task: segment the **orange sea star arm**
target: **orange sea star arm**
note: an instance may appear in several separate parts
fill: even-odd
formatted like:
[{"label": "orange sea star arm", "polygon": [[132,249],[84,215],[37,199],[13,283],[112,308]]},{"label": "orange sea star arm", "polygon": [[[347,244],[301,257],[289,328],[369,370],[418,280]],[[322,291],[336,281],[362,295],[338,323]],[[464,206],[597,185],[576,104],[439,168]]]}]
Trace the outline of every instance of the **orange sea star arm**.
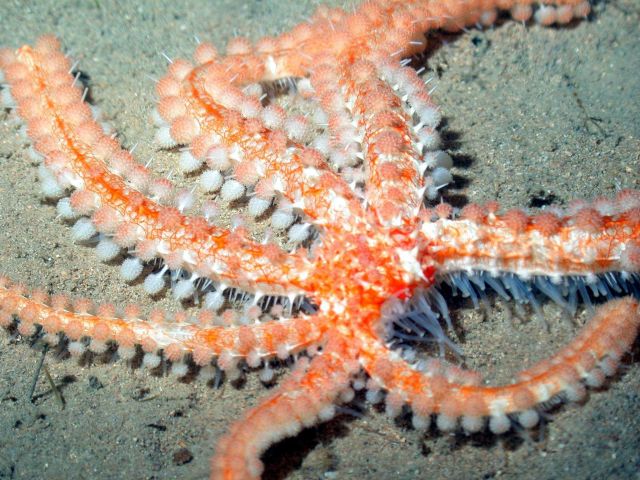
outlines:
[{"label": "orange sea star arm", "polygon": [[376,383],[388,391],[387,403],[390,408],[395,410],[404,403],[411,405],[415,415],[424,418],[434,413],[445,416],[438,420],[442,426],[450,425],[455,429],[455,420],[463,416],[463,425],[480,427],[482,417],[492,416],[491,429],[498,432],[508,427],[507,415],[527,411],[563,392],[571,399],[576,400],[583,395],[584,383],[588,386],[600,386],[605,376],[613,375],[623,354],[631,347],[640,326],[640,312],[638,302],[630,297],[610,301],[597,309],[593,317],[571,342],[555,355],[519,373],[516,381],[508,385],[496,387],[482,385],[479,376],[455,366],[448,366],[438,361],[427,363],[421,372],[412,367],[399,357],[389,355],[388,350],[372,335],[361,335],[362,346],[359,358],[364,368]]},{"label": "orange sea star arm", "polygon": [[462,211],[462,218],[454,220],[442,219],[423,223],[420,233],[423,242],[422,261],[425,269],[434,268],[440,273],[479,270],[491,272],[511,272],[526,277],[534,275],[562,276],[595,274],[611,271],[636,272],[640,270],[640,192],[628,190],[620,192],[615,200],[606,201],[606,215],[586,204],[574,214],[561,217],[549,212],[543,212],[530,217],[519,211],[515,210],[499,215],[475,204]]},{"label": "orange sea star arm", "polygon": [[263,469],[260,456],[270,445],[290,436],[296,435],[301,429],[332,418],[334,414],[334,403],[342,391],[349,388],[351,376],[359,370],[359,365],[354,359],[355,350],[334,332],[329,334],[322,353],[312,359],[308,366],[303,363],[270,395],[231,426],[228,433],[218,442],[216,453],[212,460],[211,478],[219,480],[240,480],[259,479]]},{"label": "orange sea star arm", "polygon": [[[221,146],[231,153],[235,177],[242,178],[241,171],[249,170],[253,179],[250,184],[260,183],[256,187],[257,195],[266,190],[280,195],[317,225],[340,225],[362,216],[362,210],[359,202],[346,182],[330,169],[319,153],[286,136],[283,130],[265,127],[258,114],[249,118],[240,114],[242,102],[258,103],[252,106],[258,113],[263,110],[256,98],[245,95],[234,83],[228,72],[221,68],[223,63],[212,61],[192,69],[181,81],[180,94],[170,99],[184,104],[184,114],[177,118],[166,117],[171,124],[172,136],[176,136],[179,142],[190,143],[194,140],[208,142]],[[180,128],[190,122],[197,133],[195,137],[181,135]]]},{"label": "orange sea star arm", "polygon": [[[90,198],[88,212],[96,211],[112,220],[104,228],[106,233],[124,237],[124,246],[129,247],[152,244],[154,256],[167,257],[178,254],[182,261],[181,267],[202,277],[233,284],[246,290],[267,293],[301,293],[295,276],[303,274],[308,264],[303,254],[287,254],[274,245],[264,245],[251,241],[239,232],[232,232],[209,224],[202,218],[185,215],[176,208],[163,205],[142,194],[136,187],[144,189],[151,179],[146,168],[134,162],[129,152],[124,151],[114,139],[106,135],[98,123],[93,120],[90,108],[82,100],[83,93],[69,73],[69,60],[60,52],[58,43],[47,36],[34,48],[25,45],[13,55],[4,53],[3,65],[19,114],[27,124],[27,133],[33,140],[35,150],[45,157],[44,162],[61,183],[80,189]],[[127,170],[127,181],[115,171]]]},{"label": "orange sea star arm", "polygon": [[115,341],[121,346],[130,348],[135,345],[142,345],[145,351],[153,352],[163,349],[175,362],[190,353],[198,365],[208,365],[212,358],[224,355],[231,361],[252,356],[257,359],[284,358],[319,342],[327,327],[325,319],[322,315],[288,318],[238,326],[210,326],[210,317],[199,317],[190,321],[172,321],[152,317],[148,320],[142,319],[135,309],[125,316],[117,316],[113,309],[109,314],[100,306],[95,308],[84,301],[72,308],[64,297],[50,300],[38,295],[27,295],[22,287],[10,284],[6,279],[0,279],[0,311],[1,323],[6,326],[13,314],[20,319],[19,328],[25,332],[31,332],[36,324],[42,326],[45,332],[51,334],[64,333],[74,341],[88,336],[95,342]]}]

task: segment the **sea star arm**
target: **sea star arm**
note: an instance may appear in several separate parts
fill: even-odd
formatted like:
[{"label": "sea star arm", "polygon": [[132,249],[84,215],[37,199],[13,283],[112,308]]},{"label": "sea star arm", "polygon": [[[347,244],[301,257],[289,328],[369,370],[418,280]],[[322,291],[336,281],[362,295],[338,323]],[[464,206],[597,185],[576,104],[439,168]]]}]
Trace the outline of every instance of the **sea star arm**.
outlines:
[{"label": "sea star arm", "polygon": [[[424,181],[421,173],[422,149],[418,142],[412,119],[413,110],[398,95],[392,87],[390,76],[402,70],[398,62],[379,60],[377,64],[361,61],[349,68],[347,77],[354,100],[356,116],[363,131],[362,149],[365,153],[364,159],[365,181],[365,201],[368,207],[374,211],[379,222],[384,225],[403,225],[415,222],[417,212],[422,202]],[[424,83],[413,73],[418,84],[419,92],[428,96],[424,90]],[[381,76],[384,80],[375,78]]]},{"label": "sea star arm", "polygon": [[[211,45],[201,44],[194,56],[199,65],[195,68],[183,60],[175,61],[158,85],[160,100],[158,111],[167,124],[161,128],[160,143],[190,143],[198,164],[211,144],[234,147],[235,177],[247,177],[238,171],[253,171],[253,182],[259,177],[256,194],[266,185],[277,185],[279,192],[318,224],[342,224],[361,213],[344,182],[318,165],[303,165],[319,155],[289,142],[287,148],[277,130],[266,128],[259,100],[246,95],[237,87],[252,82],[271,81],[289,77],[310,77],[313,94],[327,117],[327,132],[330,137],[330,155],[334,169],[351,168],[358,163],[357,157],[364,158],[367,186],[365,202],[371,206],[380,221],[399,225],[414,219],[422,198],[423,187],[421,157],[423,145],[416,136],[432,143],[439,116],[426,91],[424,84],[411,69],[400,67],[400,59],[422,51],[427,44],[416,16],[419,3],[404,5],[393,2],[370,2],[351,15],[338,9],[320,8],[310,21],[279,37],[263,39],[254,47],[245,39],[235,39],[229,43],[226,56],[220,57]],[[319,174],[332,193],[328,198],[312,186]],[[333,31],[332,42],[323,42],[321,32],[329,28]],[[348,174],[354,184],[358,175]],[[371,57],[375,64],[360,59]],[[410,121],[415,113],[418,125]],[[372,77],[385,77],[371,82]],[[351,204],[346,213],[344,204]]]},{"label": "sea star arm", "polygon": [[82,100],[83,93],[70,73],[69,61],[59,50],[58,41],[50,37],[43,37],[35,48],[24,46],[15,52],[3,51],[1,63],[19,114],[27,123],[27,133],[33,139],[35,150],[44,157],[44,163],[64,186],[77,188],[70,202],[80,214],[91,216],[95,229],[82,222],[78,228],[80,237],[91,236],[97,230],[112,237],[121,247],[136,248],[136,254],[147,261],[159,255],[169,264],[192,272],[199,277],[205,277],[252,291],[267,293],[301,293],[295,277],[305,271],[307,263],[303,254],[287,254],[274,245],[259,244],[248,239],[240,231],[234,232],[211,225],[202,218],[184,215],[179,208],[163,205],[140,192],[154,189],[147,168],[134,162],[130,153],[122,150],[115,139],[106,135],[99,124],[93,120],[91,109]]},{"label": "sea star arm", "polygon": [[[338,225],[362,215],[360,204],[347,183],[329,168],[319,151],[303,145],[304,131],[310,128],[306,120],[299,118],[286,131],[281,125],[289,120],[273,115],[276,110],[264,108],[256,97],[245,94],[238,86],[221,61],[210,61],[193,68],[179,60],[170,67],[169,74],[159,82],[158,91],[160,96],[159,113],[169,125],[161,127],[158,136],[162,138],[168,137],[161,131],[168,129],[170,138],[177,142],[190,144],[191,153],[199,161],[205,158],[214,170],[232,172],[233,180],[252,190],[252,194],[269,201],[276,195],[283,197],[295,208],[302,212],[317,225]],[[229,159],[228,166],[215,161],[210,161],[212,148],[215,152],[224,151]]]},{"label": "sea star arm", "polygon": [[123,355],[127,358],[135,345],[141,345],[144,351],[155,356],[157,352],[163,351],[165,357],[173,362],[183,362],[189,355],[197,365],[206,366],[216,357],[219,368],[229,371],[236,369],[238,360],[244,359],[255,368],[264,360],[276,358],[284,359],[313,345],[319,343],[327,327],[323,315],[308,316],[304,315],[237,326],[211,326],[221,319],[206,311],[195,319],[187,318],[168,320],[165,314],[156,311],[146,320],[141,318],[138,308],[127,308],[124,316],[117,316],[114,308],[110,304],[94,307],[88,300],[76,301],[73,307],[64,295],[50,298],[38,292],[29,295],[21,285],[13,285],[6,279],[0,277],[0,324],[5,327],[12,323],[12,315],[20,319],[18,330],[25,335],[32,335],[36,332],[35,325],[40,325],[52,337],[62,332],[72,341],[91,338],[89,348],[98,351],[103,351],[106,342],[116,342]]},{"label": "sea star arm", "polygon": [[375,383],[387,390],[387,411],[396,415],[405,403],[411,406],[415,415],[414,424],[427,425],[431,414],[438,414],[438,426],[444,430],[455,430],[459,417],[464,429],[472,432],[482,429],[485,417],[490,417],[489,427],[496,433],[503,433],[511,427],[507,415],[518,414],[518,420],[523,426],[532,427],[538,422],[536,407],[562,394],[569,400],[577,401],[584,397],[585,386],[599,387],[606,376],[613,376],[623,354],[631,347],[640,327],[640,312],[638,302],[630,297],[611,301],[598,308],[590,321],[569,344],[553,356],[519,373],[514,383],[497,387],[481,385],[478,374],[438,361],[429,361],[422,365],[422,369],[415,368],[396,355],[392,354],[372,335],[362,335],[360,362]]},{"label": "sea star arm", "polygon": [[249,411],[231,426],[228,433],[218,442],[216,453],[212,460],[211,478],[221,480],[259,479],[264,468],[259,457],[270,445],[287,437],[296,435],[301,429],[332,418],[335,412],[334,403],[341,393],[349,388],[351,378],[359,369],[353,348],[334,332],[329,334],[322,353],[313,358],[309,364],[300,361],[296,369],[275,392]]},{"label": "sea star arm", "polygon": [[[343,9],[320,6],[308,21],[301,23],[291,30],[276,37],[262,37],[254,47],[245,37],[237,37],[229,41],[223,65],[230,75],[245,83],[255,82],[263,80],[270,81],[288,77],[305,77],[319,55],[342,59],[346,52],[361,58],[365,57],[371,47],[378,44],[395,44],[395,48],[387,48],[388,52],[394,53],[398,56],[408,56],[422,50],[420,46],[400,42],[408,32],[420,34],[439,29],[455,32],[469,26],[494,24],[498,10],[509,10],[515,21],[528,21],[534,13],[534,5],[540,5],[540,1],[532,0],[507,1],[503,0],[436,2],[428,0],[375,0],[365,2],[353,12],[348,12]],[[536,10],[536,20],[545,25],[556,23],[564,24],[576,17],[585,17],[590,11],[589,3],[582,0],[552,0],[544,3],[544,7]],[[201,49],[209,55],[216,52],[210,45]],[[327,31],[331,37],[327,42]]]},{"label": "sea star arm", "polygon": [[[421,4],[427,4],[424,0],[409,2],[397,2],[385,0],[368,1],[352,13],[340,8],[332,8],[321,5],[307,21],[299,24],[291,30],[274,37],[263,37],[254,46],[246,37],[235,37],[228,42],[225,57],[219,57],[214,46],[207,44],[201,44],[196,53],[199,58],[210,60],[216,59],[227,72],[241,84],[253,83],[262,81],[271,82],[285,78],[306,77],[315,66],[317,57],[342,58],[346,52],[354,53],[358,47],[365,47],[363,54],[368,52],[368,46],[375,44],[388,38],[389,31],[394,27],[394,15],[408,17],[418,12],[414,9]],[[415,49],[415,45],[400,45],[404,52]],[[327,42],[327,32],[331,32],[331,39]]]},{"label": "sea star arm", "polygon": [[613,200],[601,200],[593,206],[582,202],[570,207],[568,213],[562,216],[546,211],[529,217],[517,209],[498,215],[494,204],[487,208],[472,204],[461,211],[461,218],[454,220],[444,218],[436,221],[425,221],[420,229],[423,242],[422,258],[423,268],[426,272],[434,268],[441,275],[457,271],[486,271],[495,275],[505,272],[514,273],[524,278],[540,275],[556,278],[573,275],[584,276],[595,275],[606,272],[638,272],[640,268],[640,191],[624,190]]},{"label": "sea star arm", "polygon": [[[426,42],[423,33],[440,28],[458,30],[468,25],[494,23],[496,9],[512,7],[501,2],[438,4],[418,0],[408,2],[380,1],[367,3],[351,15],[340,9],[320,8],[310,21],[276,38],[264,38],[255,47],[245,38],[236,38],[229,43],[226,57],[219,58],[212,45],[200,45],[195,56],[200,66],[193,68],[183,60],[171,64],[169,75],[159,82],[160,113],[167,123],[160,136],[168,146],[190,142],[197,161],[201,163],[211,142],[227,147],[234,144],[235,176],[244,178],[250,186],[261,177],[260,188],[281,194],[319,224],[339,224],[360,212],[346,186],[330,173],[304,162],[317,160],[317,152],[286,144],[276,130],[264,128],[260,100],[244,95],[237,87],[248,83],[314,75],[320,68],[341,63],[341,86],[348,91],[346,106],[354,103],[363,139],[350,138],[344,145],[349,151],[354,141],[361,142],[367,182],[366,201],[384,224],[401,224],[413,221],[426,187],[435,198],[438,189],[449,181],[450,175],[438,171],[425,187],[421,174],[430,166],[437,166],[437,158],[421,163],[422,149],[437,138],[433,132],[440,118],[422,82],[400,67],[399,60],[425,50]],[[541,23],[565,22],[588,11],[588,4],[575,0],[561,1],[558,11],[546,5]],[[525,2],[511,10],[517,20],[527,20],[533,9]],[[350,136],[350,124],[338,133],[329,123],[333,143],[341,146],[340,136]],[[334,193],[324,198],[315,186],[319,174]],[[371,65],[360,58],[371,58],[378,72],[372,72],[384,80],[371,83]],[[331,30],[332,42],[323,41],[323,32]],[[415,116],[418,123],[411,128],[409,120]],[[326,111],[334,121],[338,112]],[[316,82],[316,93],[324,90]],[[402,95],[402,103],[394,91]]]}]

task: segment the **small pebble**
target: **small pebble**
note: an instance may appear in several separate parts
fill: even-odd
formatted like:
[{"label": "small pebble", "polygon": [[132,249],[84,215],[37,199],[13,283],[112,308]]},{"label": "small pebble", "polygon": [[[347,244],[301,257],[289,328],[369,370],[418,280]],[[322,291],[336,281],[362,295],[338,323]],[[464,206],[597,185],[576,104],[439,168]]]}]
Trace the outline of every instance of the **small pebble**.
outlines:
[{"label": "small pebble", "polygon": [[192,461],[193,457],[192,453],[186,448],[182,448],[174,452],[173,457],[173,463],[176,465],[183,465],[188,463]]}]

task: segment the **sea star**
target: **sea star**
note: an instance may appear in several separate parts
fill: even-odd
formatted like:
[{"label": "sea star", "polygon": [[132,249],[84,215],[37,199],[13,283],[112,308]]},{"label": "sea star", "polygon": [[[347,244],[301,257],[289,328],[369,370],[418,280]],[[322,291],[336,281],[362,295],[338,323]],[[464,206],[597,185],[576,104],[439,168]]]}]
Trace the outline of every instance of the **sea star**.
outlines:
[{"label": "sea star", "polygon": [[[214,317],[205,310],[197,324],[180,319],[168,324],[156,315],[147,323],[132,309],[121,320],[106,306],[89,316],[90,305],[79,301],[70,312],[59,297],[48,302],[41,293],[28,296],[7,282],[0,293],[5,324],[10,325],[14,314],[19,317],[18,331],[32,336],[40,324],[48,341],[58,343],[58,331],[70,338],[69,351],[82,353],[90,336],[89,348],[100,354],[114,340],[122,357],[132,357],[136,343],[143,347],[147,366],[158,366],[160,350],[180,373],[188,356],[205,370],[213,359],[230,375],[236,375],[238,356],[255,368],[267,359],[323,348],[308,365],[302,361],[290,379],[235,426],[219,444],[212,475],[224,478],[253,478],[261,474],[260,454],[270,443],[334,414],[334,403],[352,397],[351,382],[361,367],[369,374],[368,395],[372,401],[384,387],[388,414],[397,415],[405,403],[413,407],[415,428],[425,428],[432,413],[443,431],[461,427],[470,432],[481,429],[486,416],[491,430],[501,434],[510,427],[509,414],[525,427],[535,426],[542,404],[561,394],[576,401],[583,393],[583,384],[599,385],[634,339],[638,324],[637,303],[630,299],[614,301],[599,308],[588,328],[557,356],[521,374],[521,382],[501,388],[481,386],[477,375],[437,360],[411,364],[386,346],[394,325],[412,333],[421,328],[430,329],[443,342],[436,316],[448,314],[436,289],[426,293],[433,305],[416,307],[405,302],[419,288],[429,288],[446,281],[469,296],[482,295],[486,284],[504,296],[536,304],[534,293],[542,293],[572,309],[576,294],[588,301],[587,287],[606,295],[637,289],[639,218],[639,193],[623,190],[614,201],[574,205],[568,213],[546,212],[530,218],[517,210],[498,215],[497,205],[469,206],[454,220],[447,204],[424,210],[422,193],[434,198],[447,176],[448,156],[432,148],[438,113],[415,74],[395,59],[423,50],[421,32],[495,20],[489,1],[477,12],[461,4],[375,2],[348,16],[338,11],[320,10],[313,21],[276,40],[261,41],[257,55],[243,39],[232,42],[227,57],[218,58],[210,45],[202,44],[196,52],[197,68],[180,61],[173,62],[169,75],[158,83],[160,115],[172,125],[160,128],[158,139],[162,144],[191,143],[181,160],[184,171],[200,169],[205,156],[210,169],[202,176],[204,189],[222,188],[221,198],[233,202],[250,190],[255,193],[248,209],[261,214],[273,195],[281,201],[272,222],[290,225],[292,208],[318,227],[320,242],[303,236],[310,226],[291,227],[290,235],[311,245],[288,255],[273,245],[252,242],[241,227],[228,231],[182,213],[194,199],[184,192],[174,193],[165,180],[156,181],[93,122],[54,39],[42,38],[35,47],[3,52],[2,65],[19,114],[27,121],[29,135],[51,172],[41,171],[45,194],[55,196],[67,185],[78,188],[69,201],[58,203],[62,216],[92,215],[92,223],[81,217],[72,230],[80,242],[104,233],[97,250],[107,259],[122,246],[147,262],[159,255],[171,271],[191,271],[192,277],[177,276],[174,292],[181,299],[193,294],[195,277],[217,281],[206,305],[218,308],[227,284],[255,293],[254,305],[246,309],[240,321],[255,320],[274,298],[292,309],[297,297],[302,311],[278,321],[229,327],[210,327]],[[257,81],[307,76],[311,70],[311,84],[299,83],[300,91],[318,99],[330,129],[329,164],[318,142],[316,151],[306,146],[309,127],[302,118],[285,118],[277,107],[264,109],[256,98],[233,87]],[[586,5],[539,8],[540,21],[586,14]],[[147,290],[158,292],[168,271],[164,268],[146,277]],[[143,265],[133,257],[123,263],[123,276],[133,280]],[[311,41],[331,28],[336,33],[331,46]],[[531,12],[522,4],[511,12],[520,20]],[[306,46],[304,56],[288,50],[287,43]],[[231,169],[235,175],[220,186],[220,172]],[[157,201],[171,195],[172,207]],[[433,168],[425,183],[420,173]]]}]

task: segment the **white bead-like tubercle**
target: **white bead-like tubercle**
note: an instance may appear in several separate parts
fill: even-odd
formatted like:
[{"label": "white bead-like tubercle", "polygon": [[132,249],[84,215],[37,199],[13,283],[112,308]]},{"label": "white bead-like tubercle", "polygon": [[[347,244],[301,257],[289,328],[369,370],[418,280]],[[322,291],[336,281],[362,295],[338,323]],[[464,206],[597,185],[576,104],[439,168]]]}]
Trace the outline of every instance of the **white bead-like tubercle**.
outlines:
[{"label": "white bead-like tubercle", "polygon": [[453,179],[452,175],[448,169],[439,166],[434,169],[431,174],[432,180],[433,178],[433,183],[435,187],[440,187],[452,183]]},{"label": "white bead-like tubercle", "polygon": [[528,429],[532,428],[538,424],[539,419],[539,415],[537,411],[533,409],[529,409],[522,412],[518,415],[518,421],[523,427]]},{"label": "white bead-like tubercle", "polygon": [[141,273],[143,269],[143,265],[141,261],[137,258],[128,258],[124,260],[121,266],[120,273],[122,277],[125,281],[130,282],[136,279]]},{"label": "white bead-like tubercle", "polygon": [[292,226],[289,230],[288,236],[290,241],[294,243],[301,243],[305,241],[309,236],[311,224],[304,223],[302,224],[296,224]]},{"label": "white bead-like tubercle", "polygon": [[69,197],[65,197],[60,199],[57,203],[56,208],[57,213],[62,219],[69,220],[75,219],[78,216],[71,206]]},{"label": "white bead-like tubercle", "polygon": [[90,219],[84,217],[77,220],[73,226],[71,231],[71,235],[74,242],[86,241],[93,237],[96,233],[96,229]]},{"label": "white bead-like tubercle", "polygon": [[262,360],[259,354],[260,353],[255,350],[253,350],[246,356],[245,360],[247,364],[250,368],[257,368],[261,365],[262,361]]},{"label": "white bead-like tubercle", "polygon": [[160,127],[167,126],[167,124],[165,120],[161,117],[157,109],[158,108],[154,108],[151,113],[151,119],[153,123],[156,127]]},{"label": "white bead-like tubercle", "polygon": [[295,216],[291,211],[287,210],[278,210],[273,213],[271,219],[271,223],[273,228],[277,230],[283,230],[289,227],[295,220]]},{"label": "white bead-like tubercle", "polygon": [[262,370],[259,375],[260,381],[266,384],[267,384],[273,381],[274,377],[274,371],[270,368],[268,364],[265,364],[264,368]]},{"label": "white bead-like tubercle", "polygon": [[267,200],[254,196],[249,200],[248,207],[248,214],[255,218],[260,217],[269,207],[272,201]]},{"label": "white bead-like tubercle", "polygon": [[420,120],[423,124],[433,128],[437,127],[440,122],[442,118],[440,111],[434,106],[428,105],[418,107],[416,110],[416,113]]},{"label": "white bead-like tubercle", "polygon": [[484,426],[484,421],[483,417],[479,416],[474,416],[464,415],[461,419],[461,425],[465,432],[470,433],[475,433],[480,431]]},{"label": "white bead-like tubercle", "polygon": [[207,192],[214,192],[220,189],[224,182],[224,178],[220,172],[216,170],[206,170],[201,174],[200,179],[200,184],[203,190]]},{"label": "white bead-like tubercle", "polygon": [[225,301],[224,295],[220,289],[216,291],[207,293],[204,299],[206,308],[216,311],[220,309],[224,305]]},{"label": "white bead-like tubercle", "polygon": [[64,191],[62,187],[55,178],[51,177],[41,178],[41,190],[43,195],[47,198],[53,199],[58,198],[64,195]]},{"label": "white bead-like tubercle", "polygon": [[11,93],[9,88],[3,88],[0,92],[0,100],[2,104],[3,107],[8,108],[15,108],[16,104],[15,100],[11,94]]},{"label": "white bead-like tubercle", "polygon": [[170,131],[170,127],[165,125],[157,129],[154,140],[157,145],[162,148],[167,149],[175,147],[177,143],[172,137]]},{"label": "white bead-like tubercle", "polygon": [[201,367],[198,373],[198,379],[204,382],[208,382],[213,380],[216,378],[217,372],[216,368],[211,365],[206,365]]},{"label": "white bead-like tubercle", "polygon": [[378,404],[382,399],[382,392],[378,389],[376,389],[368,388],[365,394],[366,401],[372,404]]},{"label": "white bead-like tubercle", "polygon": [[144,281],[144,288],[146,292],[150,295],[154,295],[160,292],[164,288],[165,284],[163,272],[159,272],[157,273],[149,274]]},{"label": "white bead-like tubercle", "polygon": [[120,252],[120,247],[116,243],[111,240],[107,238],[102,238],[98,243],[96,247],[96,254],[99,260],[103,262],[107,262],[112,260],[117,257]]},{"label": "white bead-like tubercle", "polygon": [[82,355],[83,355],[86,350],[86,345],[83,343],[79,341],[71,341],[73,342],[69,342],[68,347],[69,353],[73,356],[78,357]]},{"label": "white bead-like tubercle", "polygon": [[444,414],[439,414],[436,420],[436,424],[439,429],[444,432],[449,432],[454,431],[457,427],[457,421],[456,417],[452,417]]},{"label": "white bead-like tubercle", "polygon": [[171,373],[177,377],[183,377],[188,374],[188,369],[189,369],[187,364],[182,362],[177,362],[172,364],[171,369]]},{"label": "white bead-like tubercle", "polygon": [[209,167],[215,170],[223,171],[231,168],[231,163],[229,157],[229,153],[226,147],[219,145],[214,145],[208,150],[207,155],[206,162]]},{"label": "white bead-like tubercle", "polygon": [[151,369],[157,368],[160,364],[161,360],[160,356],[154,353],[145,353],[143,357],[143,361],[142,362],[145,367]]},{"label": "white bead-like tubercle", "polygon": [[424,174],[424,171],[428,169],[433,169],[437,167],[442,167],[450,170],[453,166],[453,160],[447,152],[440,150],[435,151],[430,151],[426,152],[423,158],[424,162],[421,166],[421,173]]},{"label": "white bead-like tubercle", "polygon": [[417,132],[417,136],[420,143],[427,150],[434,150],[438,148],[441,143],[440,136],[436,130],[430,127],[424,127]]},{"label": "white bead-like tubercle", "polygon": [[425,416],[413,414],[412,419],[412,424],[413,428],[419,431],[425,431],[430,428],[431,422],[431,416]]},{"label": "white bead-like tubercle", "polygon": [[182,172],[187,173],[195,172],[202,166],[203,162],[201,159],[197,159],[189,150],[185,150],[181,152],[179,160],[179,167]]},{"label": "white bead-like tubercle", "polygon": [[34,162],[42,162],[44,157],[38,152],[34,149],[33,145],[32,145],[28,147],[27,152],[29,159],[33,161]]},{"label": "white bead-like tubercle", "polygon": [[106,342],[93,339],[91,339],[89,346],[89,350],[94,353],[97,354],[102,354],[107,351],[108,346]]},{"label": "white bead-like tubercle", "polygon": [[223,185],[220,193],[222,198],[226,202],[231,202],[240,199],[244,195],[245,191],[245,187],[239,182],[232,179],[228,179]]},{"label": "white bead-like tubercle", "polygon": [[565,394],[568,401],[573,402],[579,402],[583,401],[587,394],[586,387],[580,382],[576,382],[578,383],[568,385],[565,389]]},{"label": "white bead-like tubercle", "polygon": [[192,279],[185,279],[177,282],[173,288],[173,295],[176,300],[184,300],[191,297],[195,292],[195,286]]},{"label": "white bead-like tubercle", "polygon": [[490,417],[489,424],[489,428],[491,432],[497,435],[503,434],[510,430],[511,426],[511,423],[508,417],[504,414],[495,414]]},{"label": "white bead-like tubercle", "polygon": [[323,422],[327,421],[331,419],[335,416],[335,406],[332,404],[330,404],[321,409],[318,414],[318,418]]},{"label": "white bead-like tubercle", "polygon": [[130,360],[134,358],[136,354],[136,348],[134,347],[127,347],[120,345],[119,344],[117,352],[120,357],[124,360]]},{"label": "white bead-like tubercle", "polygon": [[187,190],[182,190],[176,194],[174,200],[176,208],[182,213],[190,209],[195,204],[195,199],[194,195],[191,191]]}]

